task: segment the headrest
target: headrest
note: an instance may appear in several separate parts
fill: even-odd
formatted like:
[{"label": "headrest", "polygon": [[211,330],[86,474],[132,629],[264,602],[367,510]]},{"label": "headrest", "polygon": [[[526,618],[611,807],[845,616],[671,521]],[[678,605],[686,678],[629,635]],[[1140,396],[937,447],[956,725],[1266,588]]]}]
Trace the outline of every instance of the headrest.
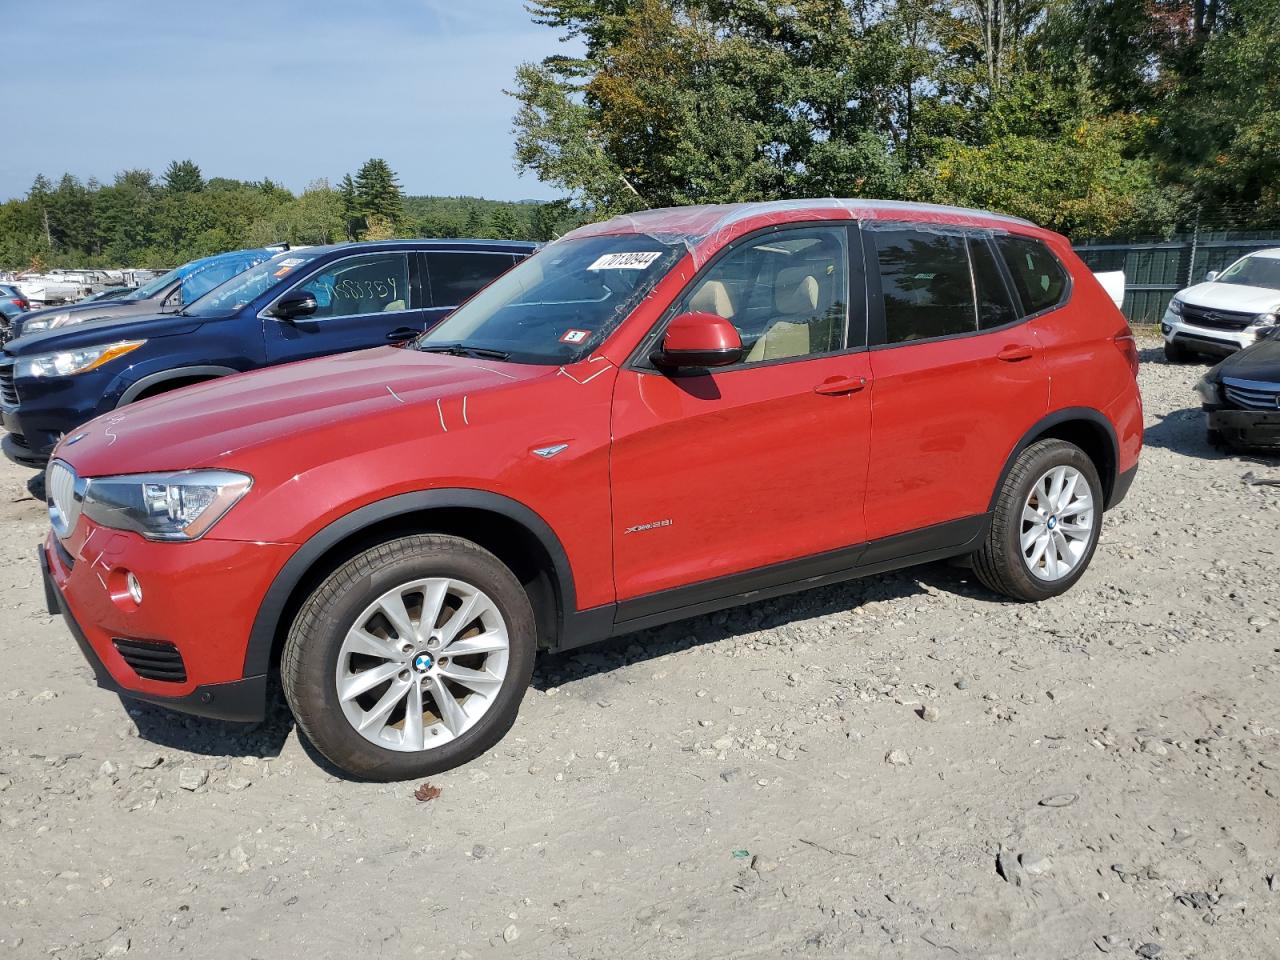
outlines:
[{"label": "headrest", "polygon": [[820,290],[819,283],[807,267],[795,267],[779,271],[775,283],[775,309],[781,313],[793,315],[797,314],[812,315],[818,311]]},{"label": "headrest", "polygon": [[729,293],[723,282],[715,280],[709,280],[702,283],[698,289],[689,300],[689,311],[713,313],[725,319],[733,318],[735,311]]}]

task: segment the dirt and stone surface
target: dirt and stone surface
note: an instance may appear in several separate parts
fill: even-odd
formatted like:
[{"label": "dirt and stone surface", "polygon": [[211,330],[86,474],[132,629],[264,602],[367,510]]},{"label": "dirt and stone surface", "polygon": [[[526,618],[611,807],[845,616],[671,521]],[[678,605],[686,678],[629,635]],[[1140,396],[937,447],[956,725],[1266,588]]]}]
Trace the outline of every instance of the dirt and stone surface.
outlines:
[{"label": "dirt and stone surface", "polygon": [[648,632],[573,657],[543,659],[514,731],[488,757],[436,779],[438,799],[415,801],[415,783],[379,785],[345,782],[318,764],[278,703],[268,722],[246,730],[127,704],[98,688],[64,626],[46,614],[32,550],[45,528],[41,504],[26,497],[23,471],[0,470],[0,956],[39,957],[712,957],[1274,958],[1280,955],[1280,492],[1280,462],[1219,454],[1207,446],[1192,386],[1204,368],[1167,366],[1146,342],[1142,375],[1149,443],[1131,498],[1108,517],[1093,568],[1069,595],[1034,607],[1001,602],[957,566],[935,565],[750,606]]}]

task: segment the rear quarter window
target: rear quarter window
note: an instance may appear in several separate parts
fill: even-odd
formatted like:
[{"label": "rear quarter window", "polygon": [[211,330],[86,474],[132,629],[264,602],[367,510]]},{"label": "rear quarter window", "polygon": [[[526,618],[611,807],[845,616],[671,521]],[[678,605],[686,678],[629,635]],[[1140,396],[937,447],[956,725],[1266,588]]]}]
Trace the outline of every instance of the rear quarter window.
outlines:
[{"label": "rear quarter window", "polygon": [[1010,273],[1026,314],[1035,314],[1058,306],[1067,298],[1069,279],[1065,269],[1044,243],[1030,238],[1011,236],[996,237],[997,248]]},{"label": "rear quarter window", "polygon": [[510,253],[478,253],[460,251],[456,252],[426,252],[427,270],[433,307],[454,307],[462,303],[512,266],[514,259]]}]

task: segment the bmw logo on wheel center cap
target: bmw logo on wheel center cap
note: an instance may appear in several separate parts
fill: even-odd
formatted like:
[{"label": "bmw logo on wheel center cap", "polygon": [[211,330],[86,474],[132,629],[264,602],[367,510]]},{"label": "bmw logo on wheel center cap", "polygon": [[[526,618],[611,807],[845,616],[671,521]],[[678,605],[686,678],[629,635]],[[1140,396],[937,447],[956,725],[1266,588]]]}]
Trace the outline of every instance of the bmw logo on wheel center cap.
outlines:
[{"label": "bmw logo on wheel center cap", "polygon": [[1051,530],[1055,528],[1057,524],[1057,520],[1056,516],[1052,516],[1048,518],[1047,524],[1047,528]]},{"label": "bmw logo on wheel center cap", "polygon": [[434,661],[432,655],[425,653],[420,653],[414,658],[413,663],[414,668],[421,672],[427,672],[433,665]]}]

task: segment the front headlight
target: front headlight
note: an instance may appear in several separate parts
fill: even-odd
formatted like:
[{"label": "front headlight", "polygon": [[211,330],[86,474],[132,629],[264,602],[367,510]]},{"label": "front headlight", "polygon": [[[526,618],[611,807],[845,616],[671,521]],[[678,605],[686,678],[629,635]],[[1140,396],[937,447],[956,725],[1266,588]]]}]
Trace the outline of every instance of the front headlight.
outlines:
[{"label": "front headlight", "polygon": [[1222,398],[1220,385],[1216,382],[1204,377],[1195,386],[1195,391],[1201,398],[1204,403],[1213,406],[1222,404]]},{"label": "front headlight", "polygon": [[91,370],[132,351],[145,344],[145,340],[119,342],[112,344],[17,358],[13,374],[18,378],[32,378],[73,375]]},{"label": "front headlight", "polygon": [[203,536],[250,488],[253,481],[247,474],[211,469],[161,473],[127,475],[88,479],[83,501],[83,514],[103,526],[136,532],[151,540],[168,541],[190,541]]},{"label": "front headlight", "polygon": [[1181,316],[1183,311],[1183,303],[1175,297],[1170,302],[1168,306],[1168,311],[1176,316]]},{"label": "front headlight", "polygon": [[1267,312],[1269,313],[1260,314],[1255,317],[1251,325],[1252,327],[1263,329],[1276,326],[1278,322],[1278,316],[1276,312]]},{"label": "front headlight", "polygon": [[72,314],[68,311],[47,316],[33,318],[22,324],[22,333],[26,334],[44,331],[61,327],[72,323]]}]

